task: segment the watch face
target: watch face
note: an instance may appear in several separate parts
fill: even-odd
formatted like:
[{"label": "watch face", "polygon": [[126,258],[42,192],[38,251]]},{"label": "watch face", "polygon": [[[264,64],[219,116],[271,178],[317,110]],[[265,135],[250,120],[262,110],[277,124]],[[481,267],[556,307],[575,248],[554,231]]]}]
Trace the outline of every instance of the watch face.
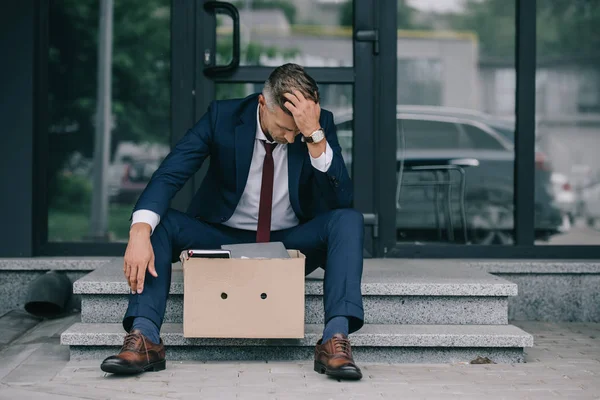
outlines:
[{"label": "watch face", "polygon": [[323,130],[322,131],[321,129],[316,131],[310,136],[311,142],[319,143],[325,136]]}]

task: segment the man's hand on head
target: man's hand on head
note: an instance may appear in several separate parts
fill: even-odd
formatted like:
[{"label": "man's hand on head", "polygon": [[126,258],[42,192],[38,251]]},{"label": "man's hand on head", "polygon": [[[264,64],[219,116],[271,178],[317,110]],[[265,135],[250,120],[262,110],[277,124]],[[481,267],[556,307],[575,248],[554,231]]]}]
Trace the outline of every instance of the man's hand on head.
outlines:
[{"label": "man's hand on head", "polygon": [[144,286],[146,270],[148,270],[152,276],[157,277],[154,263],[155,259],[150,237],[152,228],[146,223],[134,223],[130,230],[130,236],[124,259],[124,274],[133,293],[142,293]]},{"label": "man's hand on head", "polygon": [[321,127],[319,122],[321,109],[319,104],[312,100],[306,99],[300,91],[294,89],[293,93],[286,93],[285,96],[288,100],[284,105],[292,114],[298,129],[305,136],[309,136]]}]

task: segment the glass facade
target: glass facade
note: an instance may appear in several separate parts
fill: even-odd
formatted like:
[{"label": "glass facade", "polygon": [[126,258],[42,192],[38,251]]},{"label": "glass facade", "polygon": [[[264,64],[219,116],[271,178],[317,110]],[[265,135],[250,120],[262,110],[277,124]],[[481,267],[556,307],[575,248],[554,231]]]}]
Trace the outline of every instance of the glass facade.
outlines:
[{"label": "glass facade", "polygon": [[452,244],[509,245],[513,244],[514,230],[514,108],[506,105],[506,98],[515,98],[515,55],[514,4],[504,2],[500,8],[497,1],[466,2],[441,10],[438,3],[399,1],[397,10],[398,22],[397,45],[397,133],[396,231],[398,244],[421,242]]},{"label": "glass facade", "polygon": [[[365,32],[359,38],[352,25],[355,19],[363,31],[367,20],[382,23],[388,10],[371,11],[371,3],[364,0],[235,0],[240,15],[241,51],[240,68],[230,77],[210,77],[217,99],[242,97],[261,90],[263,69],[294,61],[318,74],[323,107],[333,111],[344,158],[354,180],[368,176],[374,184],[356,188],[366,212],[395,222],[395,231],[372,229],[370,240],[401,249],[397,254],[437,255],[453,244],[452,256],[500,254],[505,250],[512,254],[559,254],[560,246],[588,246],[586,252],[600,244],[600,167],[596,154],[600,144],[600,37],[596,28],[600,20],[600,5],[595,2],[537,1],[536,24],[535,128],[518,134],[535,138],[535,150],[516,160],[516,112],[518,93],[534,93],[529,88],[517,90],[517,73],[526,69],[515,61],[516,42],[527,35],[516,36],[517,5],[533,19],[533,10],[520,3],[497,0],[435,1],[400,0],[394,2],[397,25],[380,29],[378,41]],[[127,241],[132,207],[180,132],[172,132],[171,105],[186,104],[181,121],[191,121],[212,92],[196,79],[215,54],[216,65],[226,65],[232,58],[232,18],[217,13],[214,49],[175,40],[173,49],[186,50],[185,64],[173,57],[171,37],[197,40],[200,27],[189,25],[191,9],[198,16],[200,6],[161,0],[113,0],[111,36],[103,36],[102,1],[48,0],[47,101],[47,151],[42,159],[47,191],[43,207],[47,213],[47,231],[39,228],[41,244],[63,243],[53,248],[67,249],[71,245]],[[521,235],[528,223],[513,220],[517,200],[522,206],[522,181],[514,177],[515,164],[535,156],[533,176],[526,178],[534,184],[532,203],[534,218],[534,241]],[[381,111],[376,103],[385,91],[395,98],[395,127],[389,110]],[[377,60],[377,55],[388,54],[395,39],[396,47],[395,65],[386,70]],[[380,143],[395,136],[396,170],[391,172],[393,157]],[[396,179],[371,175],[383,164]],[[104,59],[101,43],[109,37],[111,60]],[[192,71],[183,85],[172,92],[171,83]],[[377,73],[396,74],[396,85],[390,85]],[[521,104],[519,108],[531,119],[533,104]],[[108,112],[101,101],[110,86]],[[101,78],[101,65],[108,65],[109,79]],[[356,71],[375,71],[368,79]],[[370,89],[367,97],[360,88]]]},{"label": "glass facade", "polygon": [[[549,196],[558,212],[558,226],[555,233],[546,238],[541,238],[536,243],[540,245],[600,245],[600,161],[598,157],[600,146],[600,36],[598,28],[600,21],[600,3],[592,1],[566,2],[537,1],[537,23],[536,114],[536,142],[539,150],[536,154],[536,179],[546,176],[548,194],[536,192],[536,204],[542,196]],[[540,220],[541,215],[536,212],[536,225],[545,223]]]},{"label": "glass facade", "polygon": [[[240,18],[241,55],[240,66],[276,66],[289,61],[308,67],[336,67],[353,65],[352,19],[352,1],[290,0],[260,1],[253,0],[230,1],[238,9]],[[219,15],[217,19],[217,65],[229,64],[232,56],[232,20],[230,16]]]},{"label": "glass facade", "polygon": [[[98,96],[100,90],[106,91],[108,83],[99,79],[98,70],[103,56],[99,54],[101,1],[51,0],[49,10],[48,100],[48,242],[108,241],[125,241],[128,237],[131,209],[154,171],[169,151],[170,117],[170,0],[115,0],[112,12],[112,64],[110,70],[112,95],[108,120],[101,121],[108,126],[108,162],[102,163],[102,150],[96,147],[96,135],[103,134],[99,128],[99,118]],[[107,204],[107,212],[93,215],[92,204]],[[106,186],[102,191],[94,178],[100,167]],[[101,219],[102,231],[92,228],[92,218]]]}]

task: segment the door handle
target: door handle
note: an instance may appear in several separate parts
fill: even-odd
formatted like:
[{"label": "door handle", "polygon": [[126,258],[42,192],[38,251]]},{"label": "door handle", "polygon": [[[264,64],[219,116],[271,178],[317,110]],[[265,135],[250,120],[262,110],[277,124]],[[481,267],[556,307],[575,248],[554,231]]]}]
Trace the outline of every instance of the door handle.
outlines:
[{"label": "door handle", "polygon": [[355,36],[355,40],[359,42],[373,42],[373,54],[375,55],[379,54],[379,31],[376,29],[372,30],[360,30],[356,31]]},{"label": "door handle", "polygon": [[377,238],[379,235],[379,219],[377,214],[371,213],[364,213],[363,215],[364,221],[364,225],[367,226],[373,226],[373,237]]},{"label": "door handle", "polygon": [[219,10],[232,17],[233,25],[233,54],[231,62],[227,65],[219,66],[213,65],[216,61],[216,57],[213,57],[212,65],[204,68],[204,74],[213,77],[219,75],[223,75],[231,73],[239,67],[240,59],[240,19],[238,10],[233,4],[220,1],[208,1],[204,3],[204,9],[209,13],[214,15],[217,10]]}]

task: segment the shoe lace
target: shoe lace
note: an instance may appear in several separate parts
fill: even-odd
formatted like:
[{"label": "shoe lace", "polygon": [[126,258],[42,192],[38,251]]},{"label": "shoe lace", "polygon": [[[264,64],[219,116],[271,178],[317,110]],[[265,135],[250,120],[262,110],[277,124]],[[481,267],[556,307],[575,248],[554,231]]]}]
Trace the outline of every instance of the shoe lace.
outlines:
[{"label": "shoe lace", "polygon": [[351,358],[351,350],[350,341],[347,339],[334,337],[334,338],[333,342],[336,353],[341,353],[345,355],[346,357]]},{"label": "shoe lace", "polygon": [[143,339],[142,335],[135,333],[130,333],[126,335],[122,348],[122,352],[124,350],[137,350],[137,343],[139,339],[140,336],[142,336],[142,340]]},{"label": "shoe lace", "polygon": [[150,362],[147,344],[144,335],[137,333],[130,333],[124,338],[124,343],[121,349],[121,351],[131,350],[136,351],[138,350],[137,345],[139,338],[142,338],[143,348],[148,362]]}]

